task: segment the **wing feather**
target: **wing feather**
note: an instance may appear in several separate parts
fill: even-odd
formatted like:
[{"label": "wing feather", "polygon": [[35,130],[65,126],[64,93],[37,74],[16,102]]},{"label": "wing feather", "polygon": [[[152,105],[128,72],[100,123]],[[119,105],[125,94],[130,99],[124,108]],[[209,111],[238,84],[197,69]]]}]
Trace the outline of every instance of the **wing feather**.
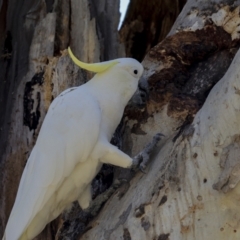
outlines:
[{"label": "wing feather", "polygon": [[77,163],[85,161],[93,149],[97,141],[99,133],[101,118],[101,111],[97,101],[88,93],[87,89],[84,85],[71,91],[68,90],[59,95],[53,102],[50,107],[41,128],[36,144],[31,153],[21,179],[16,199],[6,229],[6,239],[19,239],[35,216],[40,212],[44,205],[50,198],[58,188],[66,177],[70,175]]}]

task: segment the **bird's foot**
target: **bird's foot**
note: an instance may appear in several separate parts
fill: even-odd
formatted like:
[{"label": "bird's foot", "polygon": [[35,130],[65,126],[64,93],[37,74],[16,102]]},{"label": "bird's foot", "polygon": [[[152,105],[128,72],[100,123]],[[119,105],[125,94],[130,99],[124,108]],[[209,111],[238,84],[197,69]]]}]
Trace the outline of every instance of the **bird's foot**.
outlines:
[{"label": "bird's foot", "polygon": [[157,144],[161,139],[164,135],[160,133],[157,133],[153,138],[152,142],[151,142],[137,155],[133,158],[132,170],[135,171],[139,170],[139,169],[144,173],[146,173],[146,168],[150,158],[150,155]]}]

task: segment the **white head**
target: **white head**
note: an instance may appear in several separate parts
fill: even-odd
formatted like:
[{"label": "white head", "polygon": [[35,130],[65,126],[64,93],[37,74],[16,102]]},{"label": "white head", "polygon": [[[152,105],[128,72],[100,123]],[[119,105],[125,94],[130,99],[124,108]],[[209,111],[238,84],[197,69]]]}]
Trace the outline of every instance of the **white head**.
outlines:
[{"label": "white head", "polygon": [[109,61],[102,62],[98,63],[92,63],[90,64],[82,62],[75,57],[69,46],[68,51],[70,56],[74,63],[80,67],[89,71],[96,73],[102,73],[106,71],[110,68],[114,68],[114,69],[118,68],[123,70],[125,71],[133,77],[139,80],[143,73],[143,66],[136,60],[132,58],[121,58]]},{"label": "white head", "polygon": [[[127,101],[129,100],[137,89],[139,79],[140,79],[143,73],[143,66],[137,60],[130,58],[121,58],[109,61],[102,62],[98,63],[92,63],[90,64],[79,61],[73,54],[70,48],[68,48],[69,54],[75,64],[84,69],[97,73],[91,81],[92,82],[100,87],[99,85],[103,83],[106,84],[107,80],[107,86],[113,91],[118,92],[122,91],[125,96]],[[103,86],[106,87],[106,85]]]},{"label": "white head", "polygon": [[130,74],[132,77],[137,79],[138,80],[139,80],[143,73],[143,67],[137,60],[130,58],[119,58],[121,59],[112,60],[117,62],[117,64],[113,67],[117,66],[116,67],[122,70],[126,71],[126,73]]}]

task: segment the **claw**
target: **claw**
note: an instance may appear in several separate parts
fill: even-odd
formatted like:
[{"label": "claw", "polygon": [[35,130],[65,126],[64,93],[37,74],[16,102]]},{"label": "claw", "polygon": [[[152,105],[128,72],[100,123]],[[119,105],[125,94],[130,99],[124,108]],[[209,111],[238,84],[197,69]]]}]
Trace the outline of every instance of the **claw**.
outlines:
[{"label": "claw", "polygon": [[141,164],[139,168],[142,173],[147,174],[147,171],[145,170],[146,168],[146,166]]},{"label": "claw", "polygon": [[133,158],[133,160],[132,167],[131,167],[134,172],[135,172],[139,169],[139,165],[142,160],[142,155],[140,152],[138,155]]},{"label": "claw", "polygon": [[136,172],[139,168],[140,170],[140,171],[146,174],[147,172],[145,170],[150,157],[150,155],[154,148],[161,139],[161,137],[165,137],[165,135],[161,133],[157,133],[153,138],[152,142],[149,143],[142,152],[141,152],[136,156],[133,159],[132,170]]}]

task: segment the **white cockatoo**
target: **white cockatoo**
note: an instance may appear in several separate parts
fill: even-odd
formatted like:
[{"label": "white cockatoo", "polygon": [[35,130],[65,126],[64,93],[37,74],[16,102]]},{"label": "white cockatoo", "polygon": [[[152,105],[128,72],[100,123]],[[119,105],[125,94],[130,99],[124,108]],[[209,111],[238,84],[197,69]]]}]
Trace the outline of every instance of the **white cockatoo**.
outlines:
[{"label": "white cockatoo", "polygon": [[124,108],[137,89],[138,82],[143,72],[143,66],[136,60],[129,58],[122,58],[106,62],[91,64],[84,63],[78,60],[73,54],[69,47],[69,53],[75,64],[82,68],[97,73],[94,77],[84,85],[68,89],[61,93],[52,103],[44,120],[35,145],[28,160],[21,179],[15,202],[8,221],[3,239],[6,240],[28,240],[32,239],[40,233],[48,223],[57,217],[77,199],[82,209],[87,209],[91,201],[91,183],[93,179],[99,171],[103,163],[106,163],[125,168],[130,168],[133,164],[133,159],[121,151],[116,147],[110,144],[111,138],[123,115]]}]

